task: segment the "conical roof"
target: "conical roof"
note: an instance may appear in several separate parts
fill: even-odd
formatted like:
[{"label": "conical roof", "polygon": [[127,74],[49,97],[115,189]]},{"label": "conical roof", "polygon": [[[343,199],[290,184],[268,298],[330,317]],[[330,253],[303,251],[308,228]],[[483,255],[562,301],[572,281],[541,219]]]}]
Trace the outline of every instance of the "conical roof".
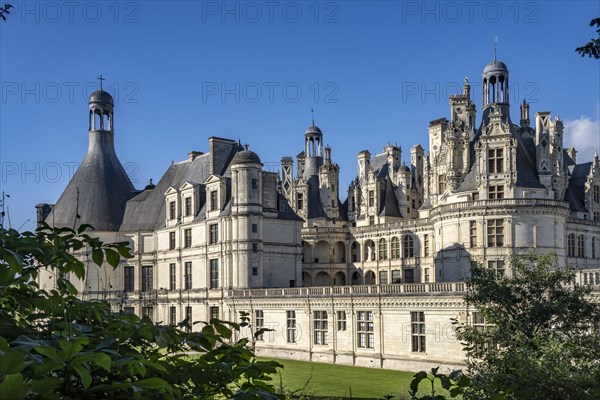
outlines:
[{"label": "conical roof", "polygon": [[45,221],[51,226],[62,227],[77,227],[84,223],[93,226],[96,231],[117,231],[123,219],[126,203],[136,192],[130,180],[116,155],[114,148],[114,133],[107,131],[90,131],[88,150],[86,156]]}]

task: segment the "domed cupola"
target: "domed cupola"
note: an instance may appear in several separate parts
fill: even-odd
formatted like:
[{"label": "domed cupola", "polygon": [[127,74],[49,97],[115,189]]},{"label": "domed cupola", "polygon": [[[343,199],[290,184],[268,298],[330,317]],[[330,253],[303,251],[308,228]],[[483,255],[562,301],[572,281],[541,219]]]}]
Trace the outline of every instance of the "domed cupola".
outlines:
[{"label": "domed cupola", "polygon": [[236,153],[231,162],[231,166],[242,164],[260,164],[262,167],[262,163],[258,155],[248,149],[248,145],[245,145],[243,150]]},{"label": "domed cupola", "polygon": [[490,114],[493,110],[502,121],[510,123],[509,79],[509,73],[508,68],[505,63],[497,60],[496,55],[496,49],[494,46],[494,57],[493,61],[487,64],[483,70],[482,79],[482,87],[483,91],[482,98],[483,102],[482,107],[482,123],[487,124],[490,120]]},{"label": "domed cupola", "polygon": [[113,131],[113,119],[114,99],[110,94],[102,89],[102,82],[104,79],[101,74],[99,78],[100,82],[100,89],[92,93],[89,98],[89,131]]}]

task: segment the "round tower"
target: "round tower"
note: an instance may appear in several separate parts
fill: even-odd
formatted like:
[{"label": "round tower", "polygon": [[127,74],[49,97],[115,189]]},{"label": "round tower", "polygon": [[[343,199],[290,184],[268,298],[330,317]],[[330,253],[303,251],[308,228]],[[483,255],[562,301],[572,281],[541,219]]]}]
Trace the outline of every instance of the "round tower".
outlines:
[{"label": "round tower", "polygon": [[307,180],[312,176],[318,175],[320,166],[323,164],[323,134],[320,128],[314,125],[314,120],[313,123],[305,132],[305,157],[304,161],[305,165],[303,176]]},{"label": "round tower", "polygon": [[489,121],[489,114],[494,111],[500,113],[502,121],[510,121],[509,86],[509,72],[507,66],[503,62],[499,61],[494,57],[493,61],[485,66],[482,76],[482,84],[483,92],[482,97],[483,101],[482,108],[482,122],[486,125]]},{"label": "round tower", "polygon": [[257,154],[249,150],[247,144],[244,150],[238,152],[234,157],[230,165],[232,177],[232,207],[231,211],[233,228],[234,256],[233,265],[237,270],[233,270],[233,288],[261,287],[263,282],[262,259],[262,242],[261,238],[263,213],[262,184],[262,169],[263,165]]}]

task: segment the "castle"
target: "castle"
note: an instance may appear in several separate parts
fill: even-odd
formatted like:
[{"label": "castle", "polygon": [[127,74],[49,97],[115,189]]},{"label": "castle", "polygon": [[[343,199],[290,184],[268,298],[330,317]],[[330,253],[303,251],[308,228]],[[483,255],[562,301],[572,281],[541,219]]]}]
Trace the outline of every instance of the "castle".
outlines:
[{"label": "castle", "polygon": [[[238,320],[240,310],[250,313],[253,328],[273,328],[256,341],[258,355],[416,371],[438,365],[458,369],[465,364],[462,346],[455,338],[450,319],[482,325],[482,318],[462,300],[472,261],[480,262],[502,274],[511,274],[508,255],[555,251],[560,265],[577,268],[579,284],[600,284],[600,162],[597,153],[591,162],[577,163],[576,150],[563,148],[563,123],[548,112],[537,112],[532,123],[528,103],[522,101],[518,125],[510,118],[508,67],[495,59],[483,70],[483,101],[479,126],[467,78],[462,93],[450,97],[450,117],[433,120],[429,125],[428,153],[419,144],[410,149],[410,165],[401,164],[402,148],[388,144],[381,153],[373,155],[367,150],[358,153],[357,175],[348,188],[346,200],[340,201],[339,166],[333,161],[331,148],[323,146],[324,134],[314,123],[305,131],[303,151],[295,158],[282,157],[280,174],[264,171],[259,156],[236,141],[211,136],[207,153],[192,151],[184,161],[173,163],[160,180],[138,191],[132,186],[114,150],[114,101],[103,89],[93,93],[89,100],[89,145],[87,155],[56,204],[38,204],[38,220],[56,226],[77,226],[85,222],[95,227],[95,235],[108,242],[126,240],[132,245],[134,258],[122,261],[118,269],[93,267],[86,251],[79,254],[89,265],[84,282],[71,278],[83,298],[107,301],[115,311],[143,314],[158,322],[175,324],[187,317],[194,321]],[[54,276],[49,271],[39,276],[40,287],[53,287]]]}]

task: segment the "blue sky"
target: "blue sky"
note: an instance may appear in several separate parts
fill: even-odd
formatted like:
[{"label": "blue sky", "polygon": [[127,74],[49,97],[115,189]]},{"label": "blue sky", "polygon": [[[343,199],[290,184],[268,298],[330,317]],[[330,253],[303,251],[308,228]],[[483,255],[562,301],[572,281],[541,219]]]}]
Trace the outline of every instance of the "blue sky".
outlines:
[{"label": "blue sky", "polygon": [[573,50],[596,35],[588,21],[600,15],[600,2],[549,1],[499,2],[377,2],[373,1],[303,2],[264,1],[252,2],[174,1],[18,2],[6,23],[0,23],[0,187],[12,196],[7,201],[13,228],[34,229],[36,202],[55,203],[87,149],[87,95],[94,90],[99,73],[107,77],[104,85],[116,98],[115,120],[117,153],[138,189],[143,187],[151,177],[158,181],[171,162],[185,159],[189,150],[208,151],[207,138],[212,135],[242,140],[258,153],[268,169],[276,169],[281,156],[294,156],[303,149],[303,134],[310,121],[310,109],[314,107],[316,123],[323,129],[325,143],[332,147],[332,158],[340,165],[342,188],[356,175],[356,154],[365,148],[376,154],[389,142],[402,146],[404,160],[408,160],[410,147],[419,142],[427,149],[427,122],[449,115],[448,96],[459,90],[465,76],[470,77],[475,103],[481,109],[481,71],[493,57],[493,39],[498,36],[498,56],[510,69],[512,113],[513,121],[519,120],[517,103],[526,98],[531,104],[531,112],[551,111],[566,121],[566,144],[580,149],[579,160],[589,159],[599,146],[600,62],[578,56]]}]

